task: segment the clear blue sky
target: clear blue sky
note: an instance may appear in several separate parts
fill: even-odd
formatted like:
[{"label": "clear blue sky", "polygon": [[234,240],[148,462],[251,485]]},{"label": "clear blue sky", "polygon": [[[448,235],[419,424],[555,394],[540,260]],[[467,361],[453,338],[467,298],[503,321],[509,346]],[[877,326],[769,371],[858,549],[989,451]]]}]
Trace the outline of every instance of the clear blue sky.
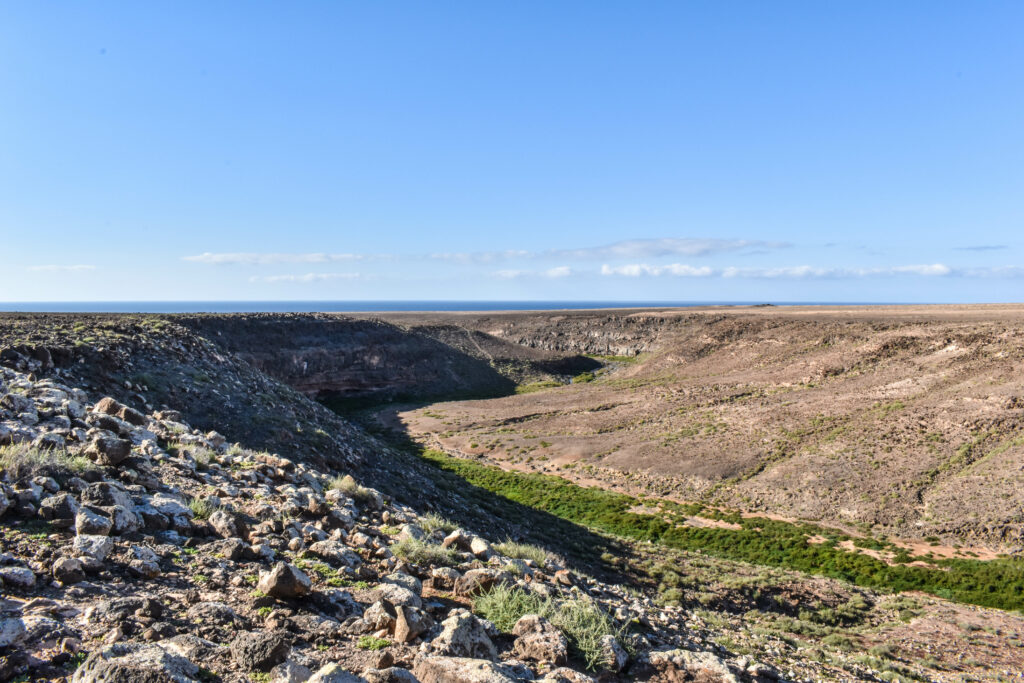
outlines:
[{"label": "clear blue sky", "polygon": [[1024,3],[1014,2],[517,2],[5,2],[0,10],[0,300],[501,299],[975,301],[1024,301]]}]

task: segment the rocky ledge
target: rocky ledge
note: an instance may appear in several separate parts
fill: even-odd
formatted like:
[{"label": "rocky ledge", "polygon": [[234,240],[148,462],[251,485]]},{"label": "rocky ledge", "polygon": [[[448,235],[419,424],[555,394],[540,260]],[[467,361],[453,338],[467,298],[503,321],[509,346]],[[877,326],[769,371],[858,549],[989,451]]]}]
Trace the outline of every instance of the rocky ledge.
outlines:
[{"label": "rocky ledge", "polygon": [[233,444],[215,431],[194,430],[175,409],[142,413],[115,400],[13,369],[0,367],[0,666],[0,680],[69,680],[77,683],[231,681],[337,683],[346,682],[499,683],[507,681],[582,682],[596,680],[725,681],[778,679],[774,669],[746,658],[725,659],[688,637],[686,613],[568,570],[559,559],[536,548],[492,542],[434,515],[422,515],[359,483],[349,473]]}]

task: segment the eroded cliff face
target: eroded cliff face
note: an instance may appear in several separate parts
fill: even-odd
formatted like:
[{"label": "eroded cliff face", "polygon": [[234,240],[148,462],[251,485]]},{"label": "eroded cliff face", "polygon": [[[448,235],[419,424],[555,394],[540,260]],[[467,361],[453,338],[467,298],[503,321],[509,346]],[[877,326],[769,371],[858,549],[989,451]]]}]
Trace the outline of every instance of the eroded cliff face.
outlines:
[{"label": "eroded cliff face", "polygon": [[307,395],[318,399],[368,397],[378,399],[402,397],[429,398],[452,396],[495,396],[509,394],[514,388],[514,382],[500,373],[484,358],[476,357],[427,335],[379,321],[354,319],[332,314],[253,314],[249,315],[215,315],[177,316],[175,321],[190,328],[261,371]]},{"label": "eroded cliff face", "polygon": [[639,310],[622,309],[593,311],[457,313],[388,313],[376,314],[382,319],[411,329],[428,331],[443,326],[459,329],[465,334],[482,335],[494,343],[516,348],[519,354],[534,353],[546,358],[565,358],[583,354],[632,356],[658,349],[666,332],[692,321],[704,322],[707,317],[680,316],[678,311],[667,315],[658,310]]}]

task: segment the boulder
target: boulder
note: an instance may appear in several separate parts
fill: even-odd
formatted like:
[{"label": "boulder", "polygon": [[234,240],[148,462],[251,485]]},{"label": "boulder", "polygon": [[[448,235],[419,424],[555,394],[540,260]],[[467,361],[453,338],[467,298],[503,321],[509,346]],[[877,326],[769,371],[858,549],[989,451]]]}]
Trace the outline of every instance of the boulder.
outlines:
[{"label": "boulder", "polygon": [[98,561],[103,562],[114,547],[114,541],[107,536],[97,535],[78,535],[74,540],[73,547],[77,552],[91,557]]},{"label": "boulder", "polygon": [[395,667],[380,669],[369,669],[362,672],[361,676],[369,683],[420,683],[413,673],[406,669]]},{"label": "boulder", "polygon": [[338,541],[332,540],[322,540],[316,542],[309,546],[308,551],[312,555],[321,559],[336,567],[341,566],[355,568],[362,564],[362,558],[354,551]]},{"label": "boulder", "polygon": [[566,663],[568,655],[568,644],[566,639],[559,630],[548,621],[538,615],[526,615],[518,620],[513,629],[513,634],[517,636],[514,645],[514,650],[517,656],[525,660],[557,666],[561,666]]},{"label": "boulder", "polygon": [[413,669],[413,673],[420,683],[513,683],[522,679],[514,674],[510,668],[488,661],[457,657],[431,656],[418,659]]},{"label": "boulder", "polygon": [[248,535],[244,522],[235,515],[223,509],[218,509],[211,514],[208,521],[210,525],[218,535],[225,539],[234,538],[247,539]]},{"label": "boulder", "polygon": [[431,649],[436,654],[454,657],[466,657],[478,659],[497,659],[497,650],[489,637],[484,623],[472,614],[465,610],[455,610],[441,623],[442,631],[431,643]]},{"label": "boulder", "polygon": [[301,597],[310,593],[312,588],[311,580],[306,574],[291,564],[279,561],[270,571],[260,573],[257,589],[270,596],[287,599]]},{"label": "boulder", "polygon": [[4,567],[0,569],[0,585],[10,588],[20,590],[28,590],[34,587],[36,580],[35,575],[31,569],[20,567]]},{"label": "boulder", "polygon": [[66,584],[70,584],[79,582],[85,580],[85,571],[81,561],[74,558],[64,557],[59,559],[53,564],[52,571],[54,578]]},{"label": "boulder", "polygon": [[86,455],[100,465],[109,466],[117,466],[131,455],[131,442],[117,437],[97,437],[85,451]]},{"label": "boulder", "polygon": [[157,645],[115,644],[94,652],[76,669],[71,683],[200,683],[199,667],[184,657],[170,653]]},{"label": "boulder", "polygon": [[109,535],[113,526],[111,519],[88,508],[82,508],[78,513],[75,519],[75,528],[78,535],[92,535],[105,536]]},{"label": "boulder", "polygon": [[601,651],[601,662],[609,669],[616,672],[623,670],[630,659],[628,654],[613,635],[606,635],[601,637],[599,644]]},{"label": "boulder", "polygon": [[312,675],[312,671],[307,667],[291,661],[286,661],[271,669],[270,674],[270,683],[305,683]]},{"label": "boulder", "polygon": [[365,679],[355,675],[344,669],[338,663],[330,663],[318,670],[312,677],[308,679],[307,683],[366,683]]},{"label": "boulder", "polygon": [[18,645],[26,637],[26,627],[21,618],[10,618],[0,619],[0,650]]},{"label": "boulder", "polygon": [[54,527],[61,528],[68,528],[74,525],[78,510],[78,505],[74,497],[67,493],[63,492],[49,496],[41,501],[38,514],[42,518],[51,522]]},{"label": "boulder", "polygon": [[241,632],[232,640],[229,646],[233,660],[245,671],[268,671],[275,666],[285,661],[291,648],[288,640],[282,632],[274,632],[258,631],[256,632]]}]

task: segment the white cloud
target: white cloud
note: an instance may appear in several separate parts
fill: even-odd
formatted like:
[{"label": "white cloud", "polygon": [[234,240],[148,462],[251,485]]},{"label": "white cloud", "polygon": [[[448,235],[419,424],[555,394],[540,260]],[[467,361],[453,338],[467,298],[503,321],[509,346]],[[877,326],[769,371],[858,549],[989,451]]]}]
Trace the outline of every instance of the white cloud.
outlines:
[{"label": "white cloud", "polygon": [[309,283],[339,280],[350,280],[360,278],[360,273],[306,273],[308,274],[295,275],[254,276],[250,278],[250,282],[281,283]]},{"label": "white cloud", "polygon": [[268,265],[288,263],[324,263],[365,260],[367,256],[358,254],[342,253],[338,254],[320,253],[258,253],[250,252],[228,253],[216,253],[206,252],[202,254],[184,257],[182,260],[213,265]]},{"label": "white cloud", "polygon": [[505,250],[503,251],[465,252],[455,252],[437,253],[429,254],[427,257],[431,259],[446,261],[464,264],[484,264],[521,258],[530,258],[534,256],[534,253],[524,250]]},{"label": "white cloud", "polygon": [[41,272],[74,272],[91,271],[96,269],[96,266],[92,265],[59,265],[51,264],[49,265],[45,265],[29,266],[27,270]]},{"label": "white cloud", "polygon": [[670,275],[681,277],[708,277],[714,274],[714,270],[708,266],[696,267],[688,265],[675,263],[666,265],[632,264],[619,266],[601,265],[601,275],[617,275],[631,277]]},{"label": "white cloud", "polygon": [[574,274],[572,269],[567,266],[560,266],[541,271],[512,269],[500,270],[493,273],[494,276],[502,279],[513,279],[525,277],[537,277],[555,279],[568,277]]},{"label": "white cloud", "polygon": [[807,265],[770,268],[740,268],[732,267],[723,269],[722,276],[729,278],[736,277],[774,279],[784,278],[795,279],[811,278],[824,279],[857,278],[877,276],[890,276],[907,274],[923,276],[945,276],[954,273],[953,269],[944,264],[904,265],[900,266],[847,268],[843,267],[815,267]]},{"label": "white cloud", "polygon": [[598,247],[544,251],[546,255],[586,260],[644,258],[657,258],[671,256],[704,256],[719,253],[740,251],[754,249],[776,249],[789,247],[789,243],[754,240],[733,240],[710,238],[658,238],[625,240]]},{"label": "white cloud", "polygon": [[819,267],[806,265],[779,267],[730,267],[715,269],[705,266],[697,267],[683,264],[653,265],[641,263],[615,266],[604,264],[600,271],[602,275],[609,276],[637,277],[644,276],[710,277],[715,275],[725,278],[754,278],[765,279],[856,278],[876,276],[915,275],[930,277],[966,274],[971,271],[958,271],[944,264],[904,265],[900,266],[855,268]]}]

